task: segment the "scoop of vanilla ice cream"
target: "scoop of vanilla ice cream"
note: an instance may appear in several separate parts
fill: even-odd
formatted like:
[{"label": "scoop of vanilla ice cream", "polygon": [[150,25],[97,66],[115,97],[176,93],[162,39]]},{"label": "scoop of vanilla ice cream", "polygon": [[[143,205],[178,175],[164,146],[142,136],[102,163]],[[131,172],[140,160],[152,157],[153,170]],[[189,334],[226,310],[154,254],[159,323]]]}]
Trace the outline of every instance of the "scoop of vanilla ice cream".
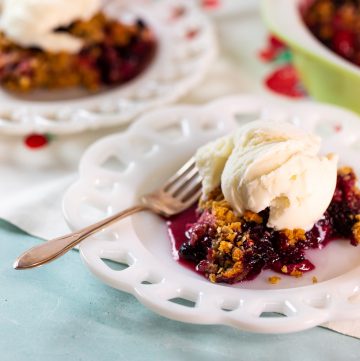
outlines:
[{"label": "scoop of vanilla ice cream", "polygon": [[206,145],[199,149],[196,155],[197,166],[203,179],[203,193],[205,197],[213,189],[220,185],[225,198],[237,213],[242,215],[246,209],[257,213],[269,207],[270,211],[268,226],[279,230],[301,228],[306,230],[312,228],[313,224],[320,219],[330,203],[336,186],[338,156],[332,154],[325,156],[319,156],[321,141],[318,137],[310,134],[288,123],[256,121],[239,128],[234,134],[219,139]]},{"label": "scoop of vanilla ice cream", "polygon": [[101,0],[1,0],[0,30],[4,32],[8,38],[17,44],[25,47],[36,46],[48,51],[64,51],[72,53],[79,51],[83,44],[81,40],[71,35],[59,32],[53,32],[56,28],[69,25],[76,20],[86,20],[92,17],[101,8]]},{"label": "scoop of vanilla ice cream", "polygon": [[234,148],[233,137],[229,136],[225,136],[207,144],[202,147],[197,151],[196,155],[196,159],[197,167],[202,177],[202,190],[204,195],[209,193],[220,185],[220,181],[222,172],[225,166],[227,160],[231,154]]}]

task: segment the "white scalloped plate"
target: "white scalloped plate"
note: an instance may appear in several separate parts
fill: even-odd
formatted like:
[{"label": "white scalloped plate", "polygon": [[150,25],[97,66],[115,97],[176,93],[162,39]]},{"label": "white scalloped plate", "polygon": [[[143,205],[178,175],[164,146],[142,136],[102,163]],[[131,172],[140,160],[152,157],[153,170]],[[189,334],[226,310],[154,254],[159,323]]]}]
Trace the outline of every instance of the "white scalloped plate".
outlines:
[{"label": "white scalloped plate", "polygon": [[[82,258],[93,273],[108,285],[133,294],[143,304],[164,316],[184,322],[207,324],[223,324],[254,332],[278,333],[298,331],[335,320],[360,317],[359,291],[360,279],[360,247],[354,248],[346,242],[333,242],[322,250],[309,251],[309,256],[318,268],[298,279],[284,276],[278,285],[271,285],[266,280],[274,272],[264,271],[256,280],[232,286],[211,283],[201,276],[177,263],[172,256],[172,250],[165,223],[161,218],[149,213],[142,213],[125,220],[82,244],[80,248]],[[134,123],[127,132],[106,137],[93,145],[85,154],[80,164],[80,178],[68,191],[64,198],[64,209],[67,220],[72,229],[77,229],[135,203],[140,195],[157,187],[185,161],[190,157],[199,146],[232,130],[237,124],[261,118],[271,121],[287,120],[323,136],[323,152],[339,152],[342,163],[352,165],[358,173],[360,166],[358,158],[360,131],[359,117],[335,107],[305,103],[284,103],[248,96],[233,96],[202,107],[180,106],[151,112]],[[129,265],[126,269],[117,270],[105,263],[104,258]],[[262,317],[269,312],[281,313],[287,317]],[[317,276],[318,284],[312,284],[312,276]]]},{"label": "white scalloped plate", "polygon": [[[213,29],[210,23],[196,6],[185,0],[175,2],[170,0],[161,0],[137,7],[133,4],[128,7],[126,13],[122,4],[116,0],[110,0],[106,6],[106,11],[115,16],[123,17],[128,16],[142,17],[154,30],[158,41],[158,50],[154,60],[147,70],[133,81],[114,89],[90,96],[82,91],[77,90],[58,92],[40,92],[21,98],[13,96],[4,91],[0,90],[0,132],[8,134],[27,134],[31,132],[73,133],[96,128],[121,124],[128,122],[141,113],[160,105],[168,104],[177,100],[200,82],[214,59],[216,52],[216,44]],[[174,17],[174,9],[180,4],[185,10],[182,15]],[[52,100],[59,96],[64,100]]]}]

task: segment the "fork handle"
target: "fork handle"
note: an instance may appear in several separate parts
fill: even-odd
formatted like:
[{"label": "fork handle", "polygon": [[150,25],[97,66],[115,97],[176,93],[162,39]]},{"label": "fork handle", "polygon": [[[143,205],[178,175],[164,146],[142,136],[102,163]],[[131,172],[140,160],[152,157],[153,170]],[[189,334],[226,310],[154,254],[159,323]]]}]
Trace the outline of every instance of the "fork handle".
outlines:
[{"label": "fork handle", "polygon": [[58,258],[80,243],[82,241],[88,237],[102,230],[106,227],[122,219],[135,213],[150,209],[145,205],[139,205],[127,209],[86,227],[78,231],[47,241],[28,250],[18,257],[14,263],[13,267],[16,269],[25,269],[37,267],[50,262]]}]

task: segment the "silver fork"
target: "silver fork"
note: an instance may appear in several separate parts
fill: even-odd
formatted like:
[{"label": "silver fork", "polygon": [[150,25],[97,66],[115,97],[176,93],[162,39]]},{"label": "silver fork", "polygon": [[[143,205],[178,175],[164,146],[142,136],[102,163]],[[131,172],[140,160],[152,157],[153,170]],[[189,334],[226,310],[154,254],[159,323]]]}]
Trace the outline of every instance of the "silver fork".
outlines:
[{"label": "silver fork", "polygon": [[173,176],[168,179],[162,187],[155,191],[141,197],[140,204],[124,210],[85,228],[46,242],[30,249],[17,258],[13,266],[16,269],[26,269],[36,267],[50,262],[58,258],[77,245],[86,238],[98,232],[120,220],[135,213],[142,211],[149,210],[165,217],[170,217],[183,211],[192,205],[195,201],[199,199],[201,192],[201,178],[196,167],[194,159],[192,157],[188,162],[183,165]]}]

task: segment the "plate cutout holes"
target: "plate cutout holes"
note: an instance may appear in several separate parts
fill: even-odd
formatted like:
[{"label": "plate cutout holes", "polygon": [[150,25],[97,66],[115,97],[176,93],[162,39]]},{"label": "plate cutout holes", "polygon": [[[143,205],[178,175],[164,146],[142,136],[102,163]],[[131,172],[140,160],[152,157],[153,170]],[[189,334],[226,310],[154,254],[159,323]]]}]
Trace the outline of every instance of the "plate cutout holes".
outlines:
[{"label": "plate cutout holes", "polygon": [[119,172],[123,172],[127,169],[128,165],[117,157],[112,155],[113,156],[109,156],[101,165],[101,167],[107,170],[109,170]]},{"label": "plate cutout holes", "polygon": [[316,125],[314,130],[316,134],[323,138],[329,137],[339,133],[343,130],[343,127],[341,123],[337,121],[333,120],[320,120],[322,121],[318,121]]},{"label": "plate cutout holes", "polygon": [[239,308],[240,303],[239,300],[226,300],[222,302],[221,306],[221,310],[226,312],[230,312],[235,310]]},{"label": "plate cutout holes", "polygon": [[274,312],[262,312],[259,317],[262,318],[272,318],[287,317],[285,314],[277,312],[276,313]]},{"label": "plate cutout holes", "polygon": [[175,123],[164,127],[160,127],[156,129],[155,130],[163,136],[165,136],[167,140],[175,140],[181,138],[183,135],[183,131],[182,127],[180,123]]},{"label": "plate cutout holes", "polygon": [[185,298],[180,297],[176,297],[168,300],[169,301],[182,306],[190,308],[194,308],[196,304],[194,301],[189,300]]},{"label": "plate cutout holes", "polygon": [[141,282],[141,284],[145,285],[149,285],[158,284],[161,282],[162,282],[162,278],[158,276],[151,275],[146,278],[146,279]]},{"label": "plate cutout holes", "polygon": [[304,300],[304,303],[311,307],[319,309],[325,309],[330,306],[331,299],[330,295],[324,295],[324,296],[311,299]]},{"label": "plate cutout holes", "polygon": [[287,302],[285,304],[283,303],[273,302],[275,303],[268,303],[264,305],[258,317],[261,318],[271,318],[286,317],[294,315],[296,313],[296,309],[293,307],[291,303]]},{"label": "plate cutout holes", "polygon": [[258,120],[260,117],[260,113],[257,111],[253,111],[255,112],[243,113],[236,113],[234,114],[234,118],[238,126],[242,126],[252,121]]},{"label": "plate cutout holes", "polygon": [[117,271],[121,271],[127,269],[129,266],[129,264],[125,262],[121,262],[108,259],[102,258],[101,259],[107,266],[113,270]]}]

